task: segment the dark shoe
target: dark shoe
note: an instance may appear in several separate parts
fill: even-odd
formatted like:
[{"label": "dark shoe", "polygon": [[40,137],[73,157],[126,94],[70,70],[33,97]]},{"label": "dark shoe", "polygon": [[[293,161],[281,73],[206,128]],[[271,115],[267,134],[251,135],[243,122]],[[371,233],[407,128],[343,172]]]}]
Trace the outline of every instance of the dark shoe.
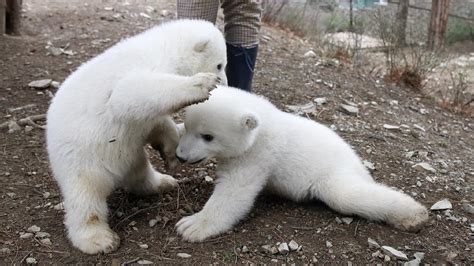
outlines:
[{"label": "dark shoe", "polygon": [[257,55],[258,45],[252,48],[245,48],[231,45],[227,43],[227,62],[226,73],[229,86],[239,88],[246,91],[251,92],[251,87],[254,69]]}]

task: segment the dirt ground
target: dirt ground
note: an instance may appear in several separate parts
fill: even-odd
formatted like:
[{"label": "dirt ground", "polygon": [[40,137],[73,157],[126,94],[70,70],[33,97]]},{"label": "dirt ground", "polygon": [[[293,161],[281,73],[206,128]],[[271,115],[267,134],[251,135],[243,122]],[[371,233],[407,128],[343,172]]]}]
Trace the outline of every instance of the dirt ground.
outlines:
[{"label": "dirt ground", "polygon": [[[61,197],[48,165],[43,129],[27,126],[9,134],[7,129],[0,130],[0,264],[24,264],[34,258],[39,264],[96,263],[115,265],[150,261],[157,264],[304,263],[382,263],[396,258],[384,256],[380,249],[369,245],[368,237],[383,245],[391,246],[403,252],[412,260],[415,252],[424,252],[424,263],[451,263],[473,264],[474,216],[462,208],[462,203],[473,202],[474,152],[474,122],[472,117],[453,114],[435,105],[432,101],[408,89],[389,85],[332,61],[304,55],[312,45],[282,30],[264,26],[254,82],[255,93],[264,95],[283,110],[289,105],[307,104],[317,97],[326,97],[328,102],[305,115],[310,118],[332,127],[350,143],[363,159],[375,164],[373,176],[379,181],[408,193],[428,207],[446,197],[454,204],[451,211],[431,211],[429,223],[419,233],[406,233],[383,224],[355,217],[350,224],[340,223],[342,216],[319,202],[296,204],[270,195],[261,195],[248,217],[229,232],[201,243],[186,243],[177,236],[174,225],[181,217],[200,210],[212,191],[212,184],[203,180],[208,175],[214,178],[215,163],[200,167],[181,167],[169,173],[182,180],[187,177],[178,190],[169,194],[138,198],[119,190],[110,197],[110,225],[121,236],[121,246],[112,254],[91,256],[83,254],[69,244],[62,221]],[[173,1],[87,1],[25,0],[24,33],[21,37],[0,37],[0,123],[46,112],[50,99],[57,89],[35,90],[28,86],[29,81],[48,78],[61,82],[83,62],[91,58],[119,40],[174,17],[175,9]],[[261,246],[294,240],[303,248],[285,255],[266,253]],[[38,237],[26,237],[24,233],[33,225],[40,227],[41,232],[49,233],[50,243]],[[358,115],[349,115],[340,111],[339,105],[348,101],[355,103],[359,109]],[[436,169],[436,173],[415,170],[412,166],[419,162],[427,162]],[[48,42],[57,47],[64,47],[73,54],[51,55]],[[164,171],[162,164],[156,153],[150,152],[155,166]],[[383,124],[402,126],[397,130],[384,129]],[[189,253],[191,258],[178,258],[177,253]],[[153,218],[158,222],[152,228],[149,223]],[[34,104],[18,111],[13,108]]]}]

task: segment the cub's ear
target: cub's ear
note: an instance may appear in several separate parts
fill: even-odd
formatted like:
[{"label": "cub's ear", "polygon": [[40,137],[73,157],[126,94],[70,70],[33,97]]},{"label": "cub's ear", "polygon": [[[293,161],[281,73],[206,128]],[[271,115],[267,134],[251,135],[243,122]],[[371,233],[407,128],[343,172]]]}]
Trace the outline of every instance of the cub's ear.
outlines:
[{"label": "cub's ear", "polygon": [[259,126],[259,122],[257,117],[254,114],[250,113],[248,114],[246,114],[241,117],[241,126],[245,129],[250,131],[258,127]]},{"label": "cub's ear", "polygon": [[200,53],[205,51],[210,41],[211,40],[204,40],[197,42],[194,46],[194,51]]}]

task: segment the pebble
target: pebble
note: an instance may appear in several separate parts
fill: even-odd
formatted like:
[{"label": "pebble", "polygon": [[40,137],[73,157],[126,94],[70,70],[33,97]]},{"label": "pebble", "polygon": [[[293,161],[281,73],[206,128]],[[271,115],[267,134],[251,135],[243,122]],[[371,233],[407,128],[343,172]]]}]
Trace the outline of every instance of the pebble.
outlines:
[{"label": "pebble", "polygon": [[304,54],[304,57],[308,58],[309,57],[316,57],[316,53],[314,51],[310,50]]},{"label": "pebble", "polygon": [[60,87],[61,83],[57,81],[52,81],[51,84],[52,87],[56,89],[58,89]]},{"label": "pebble", "polygon": [[35,235],[36,238],[46,238],[50,237],[50,234],[46,232],[37,232]]},{"label": "pebble", "polygon": [[422,163],[418,163],[412,166],[415,170],[422,171],[427,171],[432,173],[436,173],[436,169],[433,168],[430,164],[423,162]]},{"label": "pebble", "polygon": [[51,193],[49,192],[44,192],[43,195],[44,198],[46,199],[50,197]]},{"label": "pebble", "polygon": [[28,85],[28,86],[36,89],[44,89],[48,88],[51,84],[52,83],[52,79],[41,79],[43,80],[39,80],[31,81]]},{"label": "pebble", "polygon": [[474,214],[474,206],[468,203],[463,203],[462,206],[463,210],[468,213],[473,214]]},{"label": "pebble", "polygon": [[136,262],[140,265],[148,265],[153,264],[153,262],[148,260],[139,260]]},{"label": "pebble", "polygon": [[214,182],[213,178],[207,175],[204,177],[204,180],[209,183],[213,183]]},{"label": "pebble", "polygon": [[399,259],[404,260],[408,260],[408,257],[404,253],[400,251],[395,249],[395,248],[388,246],[383,246],[381,247],[385,254],[396,258]]},{"label": "pebble", "polygon": [[162,10],[160,13],[162,17],[166,17],[171,13],[167,10]]},{"label": "pebble", "polygon": [[288,244],[285,242],[281,243],[279,246],[278,244],[278,249],[279,253],[284,255],[285,254],[289,253],[290,250]]},{"label": "pebble", "polygon": [[349,105],[343,104],[340,105],[340,110],[345,113],[349,115],[357,115],[359,111],[359,109],[357,107]]},{"label": "pebble", "polygon": [[143,249],[148,249],[149,246],[146,244],[140,244],[139,247]]},{"label": "pebble", "polygon": [[442,199],[431,206],[430,210],[441,210],[452,209],[452,205],[449,199]]},{"label": "pebble", "polygon": [[154,227],[158,222],[159,221],[155,219],[151,219],[149,222],[149,227]]},{"label": "pebble", "polygon": [[271,245],[267,245],[269,244],[261,246],[263,250],[269,253],[273,254],[277,254],[279,252],[277,248]]},{"label": "pebble", "polygon": [[329,248],[333,247],[333,245],[330,241],[326,241],[326,247]]},{"label": "pebble", "polygon": [[248,247],[247,246],[243,246],[241,251],[243,252],[241,253],[248,253],[249,251]]},{"label": "pebble", "polygon": [[20,234],[20,238],[23,239],[27,239],[33,237],[33,233],[27,232],[28,233],[24,233]]},{"label": "pebble", "polygon": [[288,245],[291,251],[295,251],[299,249],[300,246],[299,245],[296,241],[292,240],[291,240]]},{"label": "pebble", "polygon": [[353,220],[353,218],[351,217],[344,217],[340,219],[343,220],[341,221],[347,225],[351,224]]},{"label": "pebble", "polygon": [[40,242],[45,245],[51,246],[52,244],[51,240],[48,238],[43,238],[45,239],[41,239]]},{"label": "pebble", "polygon": [[64,210],[64,204],[62,201],[61,203],[57,203],[59,204],[54,205],[53,209],[56,210]]},{"label": "pebble", "polygon": [[29,257],[26,259],[26,263],[29,264],[37,264],[37,260],[33,257]]},{"label": "pebble", "polygon": [[318,97],[320,98],[316,98],[313,100],[315,104],[316,103],[318,105],[322,105],[327,103],[327,98],[323,97]]},{"label": "pebble", "polygon": [[415,252],[414,255],[415,258],[421,260],[419,261],[423,260],[423,259],[425,255],[425,253],[423,252]]},{"label": "pebble", "polygon": [[41,230],[41,228],[35,225],[33,225],[27,229],[28,232],[37,233],[35,232],[40,232]]},{"label": "pebble", "polygon": [[190,258],[193,256],[187,253],[177,253],[177,256],[180,258]]},{"label": "pebble", "polygon": [[371,247],[380,248],[380,246],[374,239],[370,238],[368,238],[368,243],[370,248]]},{"label": "pebble", "polygon": [[399,130],[400,128],[400,126],[396,126],[387,124],[385,124],[384,123],[383,128],[390,130]]},{"label": "pebble", "polygon": [[376,169],[374,164],[371,162],[366,160],[362,160],[364,161],[362,162],[365,167],[370,171],[372,172],[373,171]]}]

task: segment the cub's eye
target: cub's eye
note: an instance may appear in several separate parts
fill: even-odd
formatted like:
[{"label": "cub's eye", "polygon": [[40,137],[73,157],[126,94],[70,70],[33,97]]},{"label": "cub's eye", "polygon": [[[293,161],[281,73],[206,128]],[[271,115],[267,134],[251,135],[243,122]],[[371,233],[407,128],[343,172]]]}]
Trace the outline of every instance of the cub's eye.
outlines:
[{"label": "cub's eye", "polygon": [[201,137],[207,142],[211,142],[214,138],[214,136],[207,134],[201,134]]},{"label": "cub's eye", "polygon": [[222,68],[222,64],[218,64],[217,67],[218,70],[221,70]]}]

